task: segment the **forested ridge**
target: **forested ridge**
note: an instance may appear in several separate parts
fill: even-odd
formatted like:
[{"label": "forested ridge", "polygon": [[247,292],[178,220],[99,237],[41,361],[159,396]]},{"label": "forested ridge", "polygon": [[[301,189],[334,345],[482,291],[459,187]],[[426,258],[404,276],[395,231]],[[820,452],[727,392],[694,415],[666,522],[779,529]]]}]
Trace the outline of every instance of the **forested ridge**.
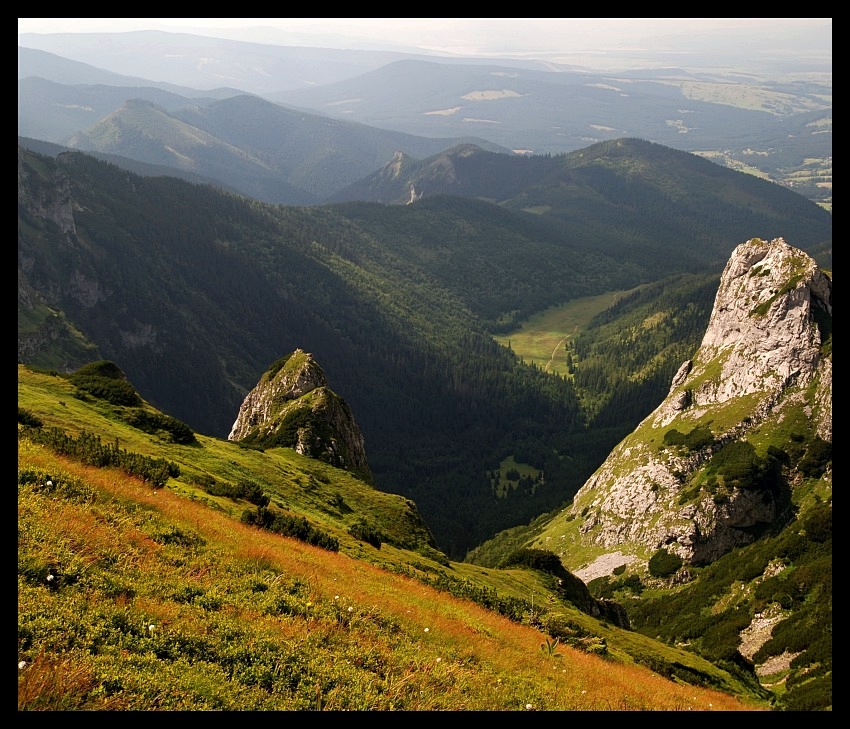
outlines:
[{"label": "forested ridge", "polygon": [[[60,155],[56,160],[19,150],[19,359],[39,366],[69,369],[101,357],[118,363],[149,401],[203,433],[226,437],[244,396],[271,362],[298,347],[312,353],[350,406],[366,438],[366,453],[378,487],[413,498],[445,552],[456,558],[500,530],[523,523],[569,499],[620,438],[660,401],[678,364],[696,346],[706,323],[722,251],[765,229],[790,225],[794,217],[759,199],[725,216],[722,208],[670,207],[675,185],[654,185],[656,199],[623,201],[602,185],[580,188],[598,204],[580,215],[573,184],[552,214],[541,216],[482,201],[443,196],[402,207],[357,202],[317,207],[272,206],[171,178],[142,178],[78,152]],[[649,283],[680,271],[706,278],[672,279],[625,302],[576,341],[574,375],[557,377],[522,361],[492,339],[536,311],[580,297]],[[545,487],[495,496],[488,474],[511,453],[545,472]],[[46,322],[56,322],[45,308],[61,313],[97,351],[45,344]],[[812,203],[804,235],[793,242],[806,249],[831,238],[831,218]],[[42,211],[61,200],[72,200],[74,230],[63,232]],[[711,220],[724,222],[712,238],[687,239],[681,231],[709,229]],[[639,324],[655,306],[669,313],[650,328]],[[610,179],[617,178],[617,160],[599,149]],[[641,144],[626,159],[655,163]],[[67,180],[67,199],[59,194],[56,180]],[[769,185],[752,194],[786,194]],[[682,219],[670,221],[670,210],[681,210]]]}]

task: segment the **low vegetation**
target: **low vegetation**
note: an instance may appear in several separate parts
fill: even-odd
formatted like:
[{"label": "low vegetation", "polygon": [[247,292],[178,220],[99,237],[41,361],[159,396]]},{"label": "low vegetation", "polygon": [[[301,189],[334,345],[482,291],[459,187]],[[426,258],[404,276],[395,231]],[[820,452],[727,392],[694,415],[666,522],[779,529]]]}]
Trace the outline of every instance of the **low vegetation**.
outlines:
[{"label": "low vegetation", "polygon": [[[393,546],[394,522],[410,512],[406,500],[376,491],[350,475],[283,449],[261,452],[203,436],[193,445],[174,443],[133,428],[108,400],[75,399],[72,379],[19,368],[18,509],[18,710],[749,710],[769,708],[767,697],[694,655],[597,620],[548,587],[558,580],[544,554],[522,553],[502,569],[473,568],[444,559],[422,539],[415,550]],[[179,472],[160,487],[126,471],[121,463],[90,464],[75,451],[61,452],[32,434],[44,428],[99,435],[110,431],[131,453],[179,464]],[[267,495],[281,524],[308,528],[272,530],[243,515],[267,513],[246,499]],[[220,463],[240,472],[243,490],[219,495],[211,482],[223,483],[233,476]],[[310,543],[310,528],[338,539],[339,550]]]}]

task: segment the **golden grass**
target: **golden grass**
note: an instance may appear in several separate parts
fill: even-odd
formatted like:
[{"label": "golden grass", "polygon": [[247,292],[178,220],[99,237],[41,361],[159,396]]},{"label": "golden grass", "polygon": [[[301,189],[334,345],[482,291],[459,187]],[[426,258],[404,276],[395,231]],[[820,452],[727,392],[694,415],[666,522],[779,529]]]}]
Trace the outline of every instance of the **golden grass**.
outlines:
[{"label": "golden grass", "polygon": [[[161,575],[162,581],[178,579],[224,598],[223,607],[207,625],[186,607],[155,591],[114,597],[115,604],[131,606],[134,614],[147,615],[158,631],[201,635],[231,619],[249,633],[258,647],[272,641],[309,652],[326,645],[328,661],[338,660],[344,681],[315,686],[315,708],[446,710],[750,710],[759,708],[722,693],[678,684],[638,667],[618,663],[562,646],[553,658],[540,650],[547,636],[530,626],[516,623],[473,603],[453,597],[405,576],[388,572],[343,554],[326,551],[237,522],[224,513],[165,489],[155,490],[114,470],[92,468],[51,454],[47,449],[22,442],[19,448],[19,466],[61,472],[90,484],[100,496],[94,504],[53,500],[38,511],[38,519],[22,518],[37,504],[19,503],[19,540],[29,552],[50,544],[55,560],[77,560],[81,573],[110,556],[128,581],[133,574]],[[129,689],[113,697],[98,692],[97,660],[86,653],[55,654],[46,647],[19,674],[19,709],[66,709],[153,708],[144,698],[140,672],[138,696]],[[253,567],[259,572],[270,572],[306,583],[309,597],[303,617],[270,615],[227,601],[223,575]],[[167,547],[149,537],[144,528],[146,515],[201,537],[207,546],[190,559],[176,559]],[[187,682],[186,695],[205,696],[213,679],[187,672],[174,682]],[[256,689],[239,689],[253,700],[270,709],[275,701]],[[336,606],[352,620],[321,618]],[[109,499],[134,507],[129,513],[108,508]],[[48,601],[63,599],[60,591],[45,594]],[[175,670],[173,664],[162,664],[161,669]],[[361,698],[352,706],[352,692]]]}]

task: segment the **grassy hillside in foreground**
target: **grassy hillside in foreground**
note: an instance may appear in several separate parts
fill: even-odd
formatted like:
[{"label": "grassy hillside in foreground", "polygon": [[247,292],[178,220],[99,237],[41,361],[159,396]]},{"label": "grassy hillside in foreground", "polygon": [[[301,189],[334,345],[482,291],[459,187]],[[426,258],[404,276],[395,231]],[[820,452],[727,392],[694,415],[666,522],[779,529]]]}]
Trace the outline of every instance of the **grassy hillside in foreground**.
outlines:
[{"label": "grassy hillside in foreground", "polygon": [[[345,530],[345,523],[366,516],[386,530],[411,507],[406,500],[376,491],[353,492],[357,479],[284,448],[262,453],[203,436],[184,446],[127,424],[123,408],[78,392],[68,379],[18,367],[18,404],[29,420],[76,436],[85,431],[130,452],[175,463],[181,474],[158,489],[117,469],[85,465],[19,435],[18,546],[18,710],[96,709],[101,710],[751,710],[769,706],[741,681],[689,653],[598,621],[559,600],[544,572],[522,569],[500,570],[449,563],[437,554],[361,542]],[[282,504],[339,540],[339,550],[324,549],[241,522],[238,515],[252,504],[207,493],[210,477],[227,481],[237,475],[264,483],[273,505]],[[493,602],[525,604],[526,612],[514,620],[480,605],[482,594]],[[334,491],[355,508],[329,508],[326,500]],[[639,665],[661,667],[677,679],[671,681]],[[461,585],[480,602],[452,594]],[[588,638],[567,646],[567,635]],[[556,624],[565,640],[551,637]]]}]

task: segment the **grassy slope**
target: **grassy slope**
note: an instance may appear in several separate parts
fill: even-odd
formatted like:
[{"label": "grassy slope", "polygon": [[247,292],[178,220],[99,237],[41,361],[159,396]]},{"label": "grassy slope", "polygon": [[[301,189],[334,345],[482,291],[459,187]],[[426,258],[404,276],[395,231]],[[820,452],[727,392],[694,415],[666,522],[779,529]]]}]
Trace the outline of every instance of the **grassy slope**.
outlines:
[{"label": "grassy slope", "polygon": [[[68,380],[19,368],[18,405],[69,434],[85,430],[131,451],[179,462],[182,476],[158,491],[114,469],[98,469],[65,459],[24,439],[19,441],[18,468],[43,477],[18,486],[19,709],[237,709],[522,710],[529,706],[538,710],[733,710],[765,708],[766,704],[671,681],[634,664],[642,656],[686,666],[692,674],[745,697],[748,691],[731,677],[689,653],[601,623],[567,605],[557,605],[541,574],[522,570],[494,570],[453,563],[445,566],[421,554],[383,545],[380,551],[347,535],[346,521],[365,514],[388,530],[410,507],[404,499],[374,491],[346,474],[282,448],[264,454],[198,435],[198,446],[176,446],[134,430],[116,418],[116,407],[77,399]],[[334,553],[240,523],[238,515],[250,505],[212,497],[189,483],[193,470],[226,478],[249,475],[266,486],[273,503],[282,503],[340,538],[340,552]],[[531,614],[517,622],[424,583],[442,575],[512,597],[532,599],[530,614],[557,613],[608,642],[607,658],[553,642],[531,624]],[[328,509],[339,492],[352,511]]]}]

